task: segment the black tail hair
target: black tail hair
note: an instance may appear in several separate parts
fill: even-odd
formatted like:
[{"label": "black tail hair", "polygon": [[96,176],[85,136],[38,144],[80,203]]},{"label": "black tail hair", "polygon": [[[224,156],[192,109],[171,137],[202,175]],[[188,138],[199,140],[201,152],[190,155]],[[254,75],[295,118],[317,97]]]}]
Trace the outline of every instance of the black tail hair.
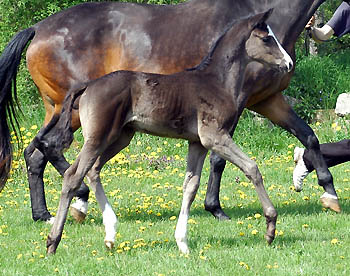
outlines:
[{"label": "black tail hair", "polygon": [[[9,123],[17,135],[16,127],[19,128],[16,112],[16,108],[18,105],[18,101],[16,87],[16,78],[22,55],[22,53],[29,41],[33,39],[35,32],[35,28],[28,28],[16,34],[5,48],[0,58],[0,193],[5,185],[11,165],[12,159],[12,147],[10,141],[10,134]],[[12,90],[12,84],[13,86],[13,93]]]}]

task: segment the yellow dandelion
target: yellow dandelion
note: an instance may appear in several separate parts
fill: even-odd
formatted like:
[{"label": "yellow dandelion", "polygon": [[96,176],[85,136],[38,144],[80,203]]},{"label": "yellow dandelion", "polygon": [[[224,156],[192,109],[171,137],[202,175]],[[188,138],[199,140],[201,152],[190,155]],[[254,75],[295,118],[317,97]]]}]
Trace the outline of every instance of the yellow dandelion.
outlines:
[{"label": "yellow dandelion", "polygon": [[253,216],[257,219],[261,218],[261,214],[258,213]]},{"label": "yellow dandelion", "polygon": [[251,231],[252,236],[253,235],[256,235],[258,232],[259,231],[255,229]]},{"label": "yellow dandelion", "polygon": [[168,219],[172,221],[175,220],[176,220],[176,216],[172,216]]},{"label": "yellow dandelion", "polygon": [[339,242],[339,240],[335,238],[331,240],[331,244],[334,245],[338,244]]}]

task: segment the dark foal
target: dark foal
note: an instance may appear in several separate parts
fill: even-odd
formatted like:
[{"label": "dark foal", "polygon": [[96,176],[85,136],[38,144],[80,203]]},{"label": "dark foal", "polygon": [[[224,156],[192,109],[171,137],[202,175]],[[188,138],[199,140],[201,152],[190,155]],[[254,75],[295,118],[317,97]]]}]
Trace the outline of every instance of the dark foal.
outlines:
[{"label": "dark foal", "polygon": [[[256,164],[234,144],[230,134],[237,123],[239,115],[238,111],[243,106],[237,106],[244,78],[244,74],[247,64],[251,62],[262,63],[272,69],[284,72],[290,71],[293,66],[291,59],[275,38],[270,28],[264,22],[271,12],[267,12],[234,22],[218,40],[207,57],[199,66],[184,72],[168,75],[164,75],[127,71],[117,71],[90,82],[70,92],[63,108],[62,120],[58,120],[57,126],[68,126],[75,100],[79,97],[79,112],[85,142],[81,151],[76,160],[65,174],[57,215],[47,241],[47,253],[55,253],[61,237],[69,206],[76,190],[80,187],[82,180],[86,175],[103,212],[103,222],[106,230],[105,243],[108,248],[113,248],[117,219],[107,199],[100,181],[100,172],[105,163],[130,143],[135,132],[139,131],[159,136],[186,139],[189,143],[186,174],[183,186],[183,199],[175,233],[176,242],[181,252],[188,253],[187,236],[187,223],[191,206],[199,186],[202,167],[208,150],[210,150],[239,167],[254,184],[267,222],[266,241],[270,243],[274,241],[277,213],[265,190],[262,177]],[[55,134],[55,121],[46,129],[46,135],[50,135],[51,130]],[[72,134],[71,128],[63,132]],[[68,141],[56,141],[66,145]]]},{"label": "dark foal", "polygon": [[[285,49],[294,56],[294,44],[310,17],[324,0],[307,1],[303,0],[191,0],[179,5],[150,5],[118,2],[84,3],[53,15],[17,34],[5,49],[0,60],[0,192],[5,184],[10,166],[12,153],[6,117],[16,109],[10,107],[13,100],[12,89],[21,57],[27,43],[32,40],[27,51],[27,66],[43,100],[46,112],[44,126],[46,126],[53,116],[59,116],[64,98],[68,90],[79,83],[88,81],[117,70],[128,70],[167,74],[178,72],[198,64],[222,31],[232,19],[266,10],[270,7],[275,7],[269,22]],[[242,94],[238,100],[241,104],[265,116],[297,137],[305,147],[311,150],[311,161],[317,172],[320,184],[331,198],[324,197],[323,205],[334,210],[340,210],[331,175],[319,150],[319,143],[312,129],[296,115],[290,106],[284,100],[281,93],[288,85],[292,74],[285,75],[268,69],[256,63],[248,66]],[[35,140],[47,145],[46,150],[39,151],[33,141],[25,151],[32,207],[32,216],[34,220],[50,221],[51,215],[47,209],[44,190],[43,174],[46,165],[49,160],[62,175],[69,166],[62,153],[60,144],[53,150],[56,138],[51,142],[43,136],[37,136]],[[218,218],[223,219],[228,218],[221,208],[219,200],[220,178],[226,162],[214,154],[211,157],[211,171],[205,203],[205,208]],[[77,220],[83,220],[87,210],[88,188],[83,184],[76,194],[79,198],[72,209]],[[72,129],[80,128],[79,113],[76,109],[72,114]]]}]

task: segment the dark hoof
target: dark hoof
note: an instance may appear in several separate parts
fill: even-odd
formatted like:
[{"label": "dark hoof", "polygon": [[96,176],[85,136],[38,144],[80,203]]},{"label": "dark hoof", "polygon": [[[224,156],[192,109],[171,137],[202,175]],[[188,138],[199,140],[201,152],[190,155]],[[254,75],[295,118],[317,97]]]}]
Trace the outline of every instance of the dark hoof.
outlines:
[{"label": "dark hoof", "polygon": [[48,212],[45,212],[40,215],[33,215],[33,220],[36,221],[40,221],[47,222],[52,221],[50,220],[54,217]]},{"label": "dark hoof", "polygon": [[274,240],[275,238],[274,234],[273,236],[269,235],[268,235],[266,233],[265,238],[269,246]]},{"label": "dark hoof", "polygon": [[50,236],[48,236],[47,241],[47,255],[52,255],[56,253],[57,245],[54,241],[54,240],[51,239]]},{"label": "dark hoof", "polygon": [[230,220],[230,217],[226,215],[222,209],[221,208],[221,207],[214,208],[210,208],[206,207],[205,210],[211,213],[216,219],[223,220]]},{"label": "dark hoof", "polygon": [[342,212],[341,211],[341,210],[338,199],[329,198],[325,197],[324,197],[320,199],[321,203],[324,208],[328,208],[338,213]]},{"label": "dark hoof", "polygon": [[73,207],[71,207],[70,210],[70,212],[72,216],[78,223],[82,223],[85,219],[86,218],[86,214],[77,209]]}]

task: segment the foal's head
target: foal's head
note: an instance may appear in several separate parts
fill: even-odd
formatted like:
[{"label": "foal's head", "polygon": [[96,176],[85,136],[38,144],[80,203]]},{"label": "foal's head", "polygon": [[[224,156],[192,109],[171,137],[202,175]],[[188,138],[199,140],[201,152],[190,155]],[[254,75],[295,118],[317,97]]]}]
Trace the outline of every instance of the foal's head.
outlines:
[{"label": "foal's head", "polygon": [[246,50],[249,58],[253,60],[267,65],[268,66],[272,67],[284,72],[290,72],[293,67],[293,62],[291,58],[278,41],[276,37],[269,26],[265,22],[270,15],[271,14],[271,10],[264,15],[264,16],[254,27],[249,38],[246,43]]}]

